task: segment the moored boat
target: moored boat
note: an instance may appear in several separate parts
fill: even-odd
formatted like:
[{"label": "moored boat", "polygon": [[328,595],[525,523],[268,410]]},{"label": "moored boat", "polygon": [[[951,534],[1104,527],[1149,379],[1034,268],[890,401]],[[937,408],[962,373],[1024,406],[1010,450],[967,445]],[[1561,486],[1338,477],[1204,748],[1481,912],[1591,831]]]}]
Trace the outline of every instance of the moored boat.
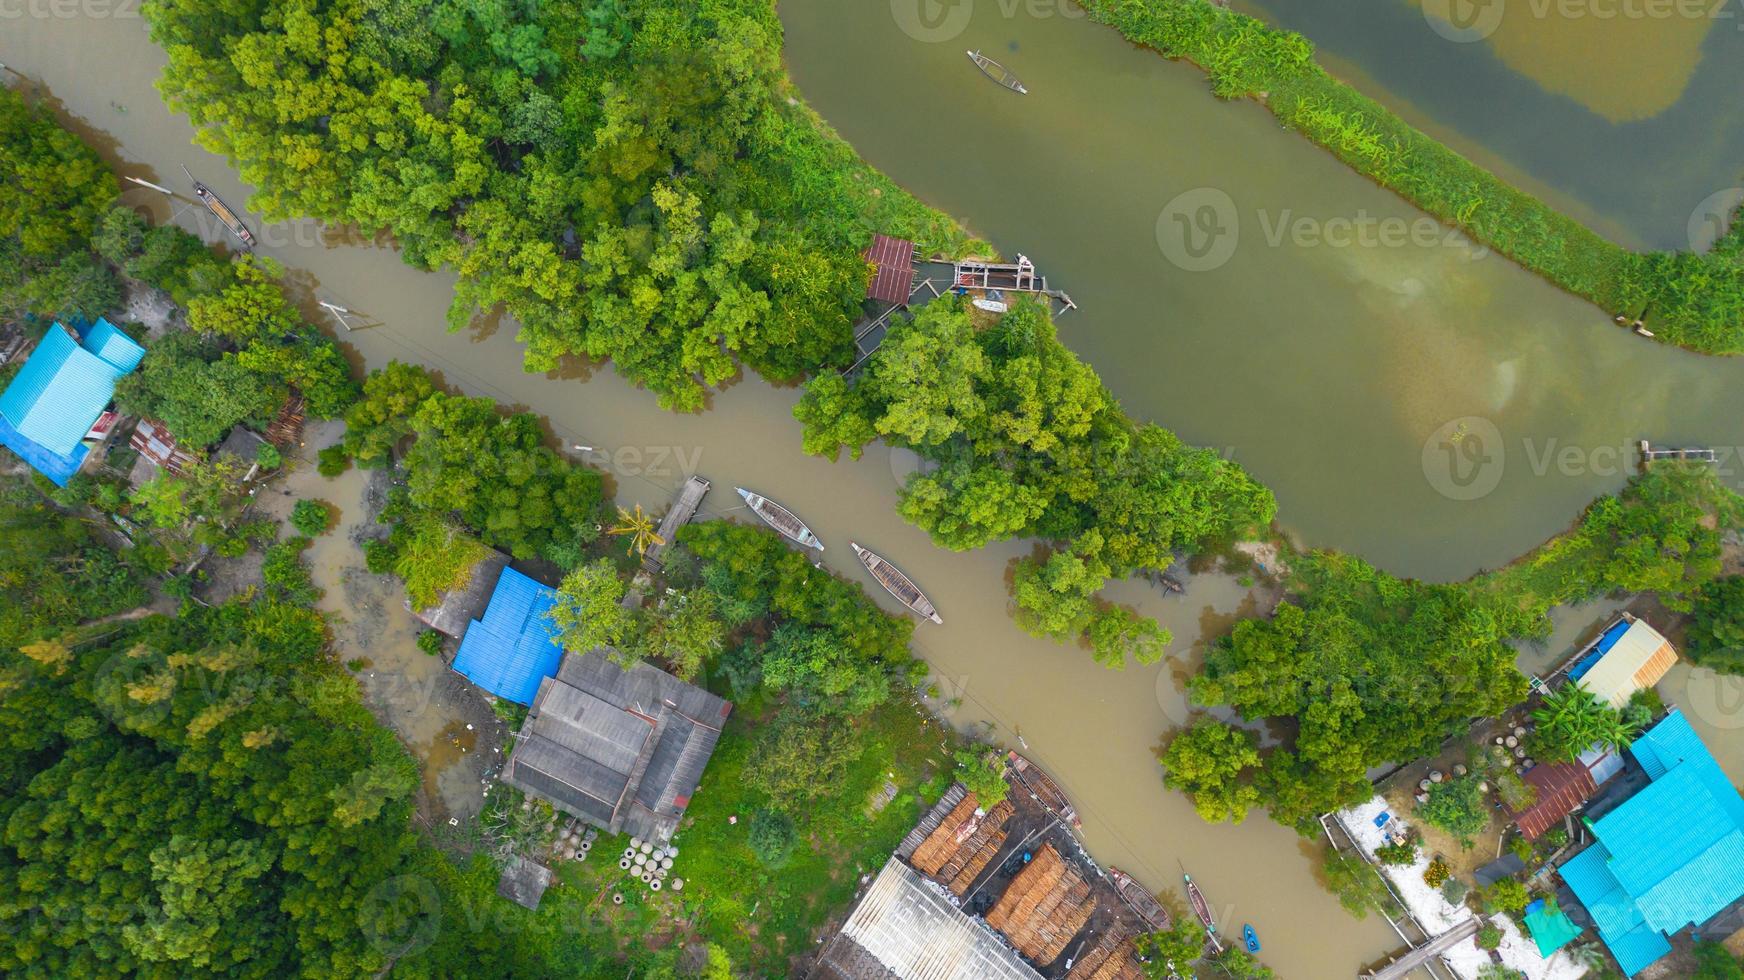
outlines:
[{"label": "moored boat", "polygon": [[1081,822],[1069,798],[1053,778],[1038,766],[1014,750],[1009,750],[1007,756],[1010,769],[1017,779],[1046,810],[1074,828],[1081,828]]},{"label": "moored boat", "polygon": [[1261,951],[1261,945],[1257,936],[1257,932],[1251,924],[1244,924],[1243,929],[1244,943],[1246,948],[1249,953],[1256,954]]},{"label": "moored boat", "polygon": [[198,180],[184,167],[184,171],[193,183],[195,196],[226,228],[237,240],[250,250],[256,246],[256,237],[241,219],[215,192]]},{"label": "moored boat", "polygon": [[805,523],[783,506],[743,487],[737,487],[737,492],[746,502],[752,512],[783,536],[803,546],[824,550],[824,545]]},{"label": "moored boat", "polygon": [[1109,866],[1109,875],[1117,893],[1143,922],[1154,931],[1166,931],[1172,927],[1172,917],[1151,892],[1126,873],[1113,866]]},{"label": "moored boat", "polygon": [[978,50],[967,51],[968,56],[983,73],[1000,85],[1020,94],[1028,94],[1028,90],[1015,74],[998,62],[985,56]]},{"label": "moored boat", "polygon": [[1184,886],[1194,913],[1205,929],[1208,944],[1215,953],[1221,953],[1223,948],[1217,935],[1216,924],[1204,895],[1188,873],[1183,872]]},{"label": "moored boat", "polygon": [[851,547],[864,566],[883,587],[913,612],[941,625],[942,620],[929,598],[903,573],[892,564],[875,553],[851,541]]}]

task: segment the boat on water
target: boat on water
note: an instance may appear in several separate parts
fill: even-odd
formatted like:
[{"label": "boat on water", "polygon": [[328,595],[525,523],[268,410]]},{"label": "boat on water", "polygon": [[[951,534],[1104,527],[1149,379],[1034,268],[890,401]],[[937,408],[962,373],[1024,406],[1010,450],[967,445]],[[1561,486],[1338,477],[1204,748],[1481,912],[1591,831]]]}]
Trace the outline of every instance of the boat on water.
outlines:
[{"label": "boat on water", "polygon": [[825,546],[806,524],[790,511],[781,505],[752,491],[738,486],[737,491],[746,502],[752,512],[781,535],[801,545],[823,551]]},{"label": "boat on water", "polygon": [[1223,947],[1217,934],[1216,925],[1204,895],[1188,873],[1183,872],[1184,886],[1194,913],[1206,930],[1207,942],[1214,953],[1222,953]]},{"label": "boat on water", "polygon": [[1244,943],[1246,948],[1249,953],[1256,954],[1261,951],[1261,945],[1257,936],[1257,932],[1251,924],[1244,924],[1243,929]]},{"label": "boat on water", "polygon": [[978,50],[967,51],[968,56],[985,75],[1000,85],[1020,94],[1028,94],[1028,90],[1015,74],[998,62],[984,55]]},{"label": "boat on water", "polygon": [[875,553],[851,541],[851,546],[859,560],[883,587],[913,612],[940,625],[942,621],[930,599],[903,573],[892,564]]},{"label": "boat on water", "polygon": [[1151,892],[1126,873],[1113,866],[1109,866],[1109,875],[1117,893],[1139,918],[1154,931],[1166,931],[1172,927],[1172,917]]},{"label": "boat on water", "polygon": [[1081,822],[1069,798],[1052,777],[1034,763],[1014,750],[1008,750],[1007,760],[1011,771],[1018,781],[1045,810],[1074,828],[1081,828]]},{"label": "boat on water", "polygon": [[225,227],[233,236],[247,248],[252,249],[257,243],[255,236],[233,209],[208,187],[194,177],[184,165],[184,172],[193,184],[195,196]]}]

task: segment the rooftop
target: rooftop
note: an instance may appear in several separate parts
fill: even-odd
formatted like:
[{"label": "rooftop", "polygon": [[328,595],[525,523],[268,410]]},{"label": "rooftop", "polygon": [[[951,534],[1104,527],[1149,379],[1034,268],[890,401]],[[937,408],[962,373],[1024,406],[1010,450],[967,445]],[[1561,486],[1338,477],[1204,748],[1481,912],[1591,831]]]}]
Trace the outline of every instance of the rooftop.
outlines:
[{"label": "rooftop", "polygon": [[627,832],[646,839],[665,840],[672,836],[697,786],[732,706],[728,702],[643,662],[625,670],[601,650],[564,658],[556,676],[543,678],[504,772],[504,780],[612,833]]},{"label": "rooftop", "polygon": [[468,624],[452,667],[489,693],[523,705],[531,704],[543,681],[556,674],[563,652],[555,638],[554,629],[546,615],[555,603],[555,591],[506,566],[498,578],[483,617]]},{"label": "rooftop", "polygon": [[1601,936],[1627,975],[1633,976],[1671,950],[1669,936],[1687,926],[1701,925],[1744,894],[1744,801],[1682,715],[1675,710],[1636,741],[1630,751],[1652,782],[1590,825],[1597,841],[1562,865],[1560,874],[1591,916]]},{"label": "rooftop", "polygon": [[518,855],[510,858],[499,879],[498,894],[530,910],[538,910],[543,894],[553,880],[553,873],[549,868]]},{"label": "rooftop", "polygon": [[867,290],[867,298],[898,305],[907,304],[914,279],[913,242],[875,233],[872,243],[863,254],[876,268]]},{"label": "rooftop", "polygon": [[1608,629],[1594,646],[1595,661],[1588,654],[1570,673],[1571,679],[1578,681],[1601,701],[1619,709],[1638,691],[1656,684],[1678,660],[1677,654],[1665,638],[1644,621],[1634,620],[1625,626],[1621,621]]},{"label": "rooftop", "polygon": [[59,322],[52,326],[0,397],[0,441],[57,484],[64,484],[79,467],[88,451],[82,443],[113,398],[116,380],[137,368],[146,350],[102,318],[86,332],[83,342]]},{"label": "rooftop", "polygon": [[1535,840],[1585,803],[1597,790],[1597,782],[1587,766],[1577,761],[1535,765],[1523,775],[1523,781],[1536,791],[1535,803],[1521,810],[1509,814],[1526,838]]},{"label": "rooftop", "polygon": [[452,637],[463,637],[472,622],[484,615],[509,559],[502,553],[492,550],[478,564],[474,565],[464,586],[440,594],[435,604],[424,609],[412,611],[414,615],[427,626]]}]

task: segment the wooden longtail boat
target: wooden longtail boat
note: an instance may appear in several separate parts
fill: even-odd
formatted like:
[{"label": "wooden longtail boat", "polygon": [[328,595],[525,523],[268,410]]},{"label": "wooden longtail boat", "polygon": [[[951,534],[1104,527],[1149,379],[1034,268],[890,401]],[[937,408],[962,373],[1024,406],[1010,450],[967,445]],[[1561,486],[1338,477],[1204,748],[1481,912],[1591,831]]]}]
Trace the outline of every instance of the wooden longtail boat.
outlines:
[{"label": "wooden longtail boat", "polygon": [[1110,865],[1109,874],[1116,891],[1131,909],[1147,926],[1156,931],[1166,931],[1172,927],[1172,918],[1156,897],[1128,874]]},{"label": "wooden longtail boat", "polygon": [[1069,798],[1058,784],[1041,768],[1014,750],[1009,750],[1007,758],[1010,768],[1017,779],[1046,810],[1074,828],[1081,828],[1081,822]]},{"label": "wooden longtail boat", "polygon": [[193,183],[195,195],[206,208],[222,223],[231,234],[247,248],[252,249],[257,245],[255,236],[237,214],[212,190],[194,177],[184,165],[184,171]]},{"label": "wooden longtail boat", "polygon": [[783,506],[752,491],[739,487],[737,491],[746,502],[752,512],[783,536],[803,546],[824,550],[824,545],[805,523]]},{"label": "wooden longtail boat", "polygon": [[1223,947],[1217,935],[1215,920],[1211,914],[1207,901],[1197,885],[1191,878],[1190,874],[1184,872],[1183,877],[1187,894],[1195,915],[1206,929],[1207,942],[1214,953],[1221,954]]},{"label": "wooden longtail boat", "polygon": [[977,50],[967,51],[968,56],[985,75],[1000,85],[1020,94],[1028,94],[1027,88],[1013,73],[998,62],[983,55]]},{"label": "wooden longtail boat", "polygon": [[919,615],[941,625],[942,621],[930,599],[903,573],[892,564],[875,553],[851,541],[851,546],[862,563],[879,583],[908,608]]}]

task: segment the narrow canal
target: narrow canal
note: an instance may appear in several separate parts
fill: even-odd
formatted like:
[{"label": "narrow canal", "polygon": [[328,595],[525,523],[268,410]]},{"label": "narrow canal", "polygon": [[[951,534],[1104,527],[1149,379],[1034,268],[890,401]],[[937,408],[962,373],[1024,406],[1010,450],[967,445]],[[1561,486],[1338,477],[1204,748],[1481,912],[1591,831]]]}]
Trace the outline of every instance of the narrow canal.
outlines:
[{"label": "narrow canal", "polygon": [[[1063,322],[1066,339],[1094,362],[1130,409],[1232,452],[1278,490],[1290,526],[1312,543],[1350,548],[1402,571],[1449,577],[1516,554],[1566,522],[1589,497],[1622,481],[1622,472],[1536,478],[1516,445],[1497,491],[1469,506],[1439,495],[1423,476],[1422,444],[1445,421],[1482,412],[1511,436],[1611,444],[1639,435],[1734,442],[1739,397],[1723,388],[1727,367],[1630,341],[1605,327],[1602,317],[1496,260],[1471,262],[1438,249],[1242,248],[1223,269],[1191,275],[1165,262],[1154,231],[1161,208],[1184,188],[1218,186],[1247,208],[1242,233],[1264,242],[1253,209],[1287,209],[1321,218],[1412,215],[1284,132],[1256,107],[1217,105],[1195,74],[1130,50],[1107,32],[1076,20],[1001,20],[967,43],[920,44],[899,31],[885,5],[819,0],[785,12],[800,89],[877,163],[1008,250],[1026,250],[1086,308]],[[1185,861],[1228,926],[1252,921],[1266,938],[1266,959],[1292,977],[1346,977],[1399,945],[1382,922],[1352,920],[1315,883],[1305,844],[1259,815],[1240,827],[1203,825],[1183,798],[1162,788],[1153,750],[1188,713],[1177,687],[1197,662],[1197,637],[1223,630],[1252,599],[1231,579],[1196,577],[1186,598],[1166,598],[1131,583],[1111,592],[1164,622],[1178,638],[1164,664],[1115,674],[1095,667],[1084,652],[1030,639],[1009,623],[1002,580],[1021,543],[960,555],[938,550],[894,514],[895,491],[911,462],[875,446],[855,464],[803,458],[789,410],[798,393],[747,380],[716,397],[708,414],[670,416],[607,370],[527,376],[511,328],[489,324],[460,335],[442,330],[452,277],[409,270],[391,249],[325,236],[311,224],[260,227],[264,251],[286,264],[307,303],[323,299],[354,309],[368,326],[340,337],[367,367],[398,359],[428,364],[455,386],[548,416],[558,439],[593,446],[623,499],[659,509],[691,469],[715,482],[704,512],[741,516],[731,486],[752,485],[796,509],[832,546],[824,558],[845,575],[867,582],[844,546],[851,537],[892,557],[932,594],[948,625],[917,629],[916,640],[963,726],[990,721],[1007,744],[1021,735],[1081,805],[1090,849],[1155,888],[1173,890]],[[235,203],[249,196],[223,161],[192,146],[189,126],[162,106],[152,87],[164,60],[136,18],[15,20],[0,37],[0,59],[19,71],[124,174],[179,185],[183,163]],[[975,75],[961,50],[976,43],[1003,54],[1038,93],[1019,105]],[[127,199],[163,218],[181,206],[139,191]]]}]

